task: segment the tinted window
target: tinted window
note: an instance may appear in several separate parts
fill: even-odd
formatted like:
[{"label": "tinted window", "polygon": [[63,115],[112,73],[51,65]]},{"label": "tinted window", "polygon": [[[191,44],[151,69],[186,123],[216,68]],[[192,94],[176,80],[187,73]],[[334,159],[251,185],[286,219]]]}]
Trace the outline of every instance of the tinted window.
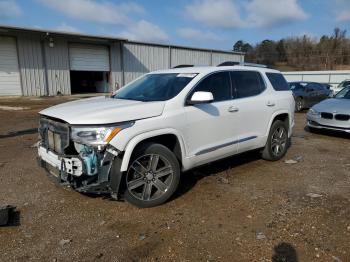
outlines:
[{"label": "tinted window", "polygon": [[303,91],[304,89],[304,87],[298,83],[290,83],[289,85],[291,90],[296,91]]},{"label": "tinted window", "polygon": [[335,97],[335,98],[346,99],[350,99],[350,86],[348,86],[346,87],[339,92],[337,94]]},{"label": "tinted window", "polygon": [[345,87],[350,85],[350,81],[345,81],[340,84],[341,87]]},{"label": "tinted window", "polygon": [[321,84],[315,83],[315,89],[319,91],[325,91],[326,88]]},{"label": "tinted window", "polygon": [[213,93],[214,101],[221,101],[228,100],[232,98],[231,91],[231,86],[230,82],[229,73],[227,72],[219,72],[210,75],[200,82],[192,93],[198,91],[204,91]]},{"label": "tinted window", "polygon": [[267,76],[273,87],[276,91],[285,91],[290,90],[290,89],[287,82],[282,74],[276,73],[266,73]]},{"label": "tinted window", "polygon": [[311,83],[307,85],[307,87],[313,89],[315,91],[324,91],[324,87],[322,85],[315,83]]},{"label": "tinted window", "polygon": [[241,98],[253,96],[260,94],[265,88],[264,89],[264,84],[260,74],[258,72],[250,71],[233,71],[232,73],[231,71],[232,81],[234,85],[235,97],[236,98]]},{"label": "tinted window", "polygon": [[307,86],[306,86],[309,91],[317,91],[324,90],[322,86],[321,88],[318,84],[314,83],[308,83]]}]

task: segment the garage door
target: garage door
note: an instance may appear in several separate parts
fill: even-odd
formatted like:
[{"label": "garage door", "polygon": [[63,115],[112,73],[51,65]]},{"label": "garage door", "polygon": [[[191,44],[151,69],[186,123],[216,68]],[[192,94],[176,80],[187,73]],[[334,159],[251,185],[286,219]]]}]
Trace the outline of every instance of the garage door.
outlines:
[{"label": "garage door", "polygon": [[18,62],[17,50],[16,46],[16,42],[14,38],[6,37],[0,37],[0,95],[22,95],[21,88],[20,76]]},{"label": "garage door", "polygon": [[106,71],[104,72],[110,71],[109,55],[109,51],[107,46],[74,44],[71,44],[69,48],[70,64],[70,69],[76,71]]}]

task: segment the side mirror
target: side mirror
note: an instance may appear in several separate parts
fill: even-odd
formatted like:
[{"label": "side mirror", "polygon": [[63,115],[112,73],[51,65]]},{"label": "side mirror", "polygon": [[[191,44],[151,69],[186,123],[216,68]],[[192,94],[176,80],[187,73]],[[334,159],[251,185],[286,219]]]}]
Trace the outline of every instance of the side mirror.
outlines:
[{"label": "side mirror", "polygon": [[198,91],[194,93],[193,94],[190,100],[187,101],[187,104],[191,105],[200,104],[209,103],[213,101],[214,99],[213,94],[210,92]]}]

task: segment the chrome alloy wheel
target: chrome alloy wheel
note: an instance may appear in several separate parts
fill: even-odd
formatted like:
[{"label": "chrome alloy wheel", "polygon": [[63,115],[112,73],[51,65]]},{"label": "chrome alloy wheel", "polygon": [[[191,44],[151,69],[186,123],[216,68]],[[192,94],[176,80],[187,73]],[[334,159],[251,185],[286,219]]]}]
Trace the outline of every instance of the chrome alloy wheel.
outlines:
[{"label": "chrome alloy wheel", "polygon": [[147,154],[140,157],[133,161],[128,170],[126,178],[126,183],[128,191],[136,198],[143,201],[148,201],[157,199],[167,192],[171,185],[172,181],[174,178],[174,172],[172,167],[169,161],[165,158],[157,154]]},{"label": "chrome alloy wheel", "polygon": [[271,150],[274,155],[278,157],[283,153],[287,145],[288,138],[286,129],[285,128],[280,126],[281,127],[276,128],[276,129],[271,137]]}]

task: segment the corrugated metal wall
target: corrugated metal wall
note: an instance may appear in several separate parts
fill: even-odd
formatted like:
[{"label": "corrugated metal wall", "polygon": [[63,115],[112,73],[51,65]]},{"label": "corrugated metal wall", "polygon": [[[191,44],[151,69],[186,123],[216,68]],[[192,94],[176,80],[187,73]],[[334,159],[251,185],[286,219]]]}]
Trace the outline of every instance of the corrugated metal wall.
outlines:
[{"label": "corrugated metal wall", "polygon": [[217,52],[213,52],[212,55],[212,66],[216,66],[226,61],[240,62],[244,62],[241,55],[236,54],[222,53]]},{"label": "corrugated metal wall", "polygon": [[45,58],[47,73],[48,91],[48,95],[57,95],[59,91],[61,94],[65,94],[67,95],[71,94],[70,81],[68,46],[66,39],[58,39],[60,38],[54,40],[54,47],[49,47],[49,43],[50,42],[46,41],[44,47]]},{"label": "corrugated metal wall", "polygon": [[109,45],[94,44],[78,43],[69,43],[69,50],[70,70],[79,71],[110,72],[110,58]]},{"label": "corrugated metal wall", "polygon": [[43,63],[42,48],[41,44],[40,39],[33,37],[35,36],[27,35],[22,35],[17,38],[19,61],[22,82],[23,96],[41,96],[46,95],[45,84],[45,72]]},{"label": "corrugated metal wall", "polygon": [[146,73],[157,70],[170,68],[175,66],[184,64],[208,66],[213,65],[217,65],[225,61],[232,61],[243,62],[245,58],[241,55],[207,50],[200,50],[183,48],[179,47],[150,45],[130,42],[128,43],[122,43],[123,47],[122,51],[123,55],[123,62],[122,62],[124,69],[124,83],[126,84],[140,76]]},{"label": "corrugated metal wall", "polygon": [[[54,46],[50,48],[47,34],[27,32],[19,32],[10,34],[17,39],[18,56],[22,88],[24,96],[33,96],[56,95],[59,93],[69,95],[71,92],[70,73],[69,54],[69,42],[76,42],[90,44],[92,40],[83,40],[79,36],[49,35],[53,40]],[[167,69],[182,64],[205,65],[216,65],[225,61],[243,61],[245,56],[238,54],[233,54],[217,51],[193,49],[184,47],[171,46],[112,40],[105,39],[105,45],[109,46],[110,54],[110,84],[113,90],[117,82],[121,86],[148,72],[163,69]]]},{"label": "corrugated metal wall", "polygon": [[17,49],[16,39],[12,37],[0,37],[0,94],[5,95],[22,95],[21,84],[19,69]]},{"label": "corrugated metal wall", "polygon": [[171,48],[171,67],[172,67],[183,64],[203,65],[203,66],[207,65],[211,65],[211,52],[207,51],[202,51],[187,49],[175,48]]},{"label": "corrugated metal wall", "polygon": [[112,43],[110,49],[110,63],[111,67],[110,84],[112,88],[112,90],[116,91],[116,85],[117,83],[120,88],[123,84],[122,64],[121,45],[121,43],[117,42],[119,43]]},{"label": "corrugated metal wall", "polygon": [[165,47],[146,45],[139,44],[133,43],[124,43],[123,54],[125,84],[148,72],[163,69],[169,68],[169,48]]}]

